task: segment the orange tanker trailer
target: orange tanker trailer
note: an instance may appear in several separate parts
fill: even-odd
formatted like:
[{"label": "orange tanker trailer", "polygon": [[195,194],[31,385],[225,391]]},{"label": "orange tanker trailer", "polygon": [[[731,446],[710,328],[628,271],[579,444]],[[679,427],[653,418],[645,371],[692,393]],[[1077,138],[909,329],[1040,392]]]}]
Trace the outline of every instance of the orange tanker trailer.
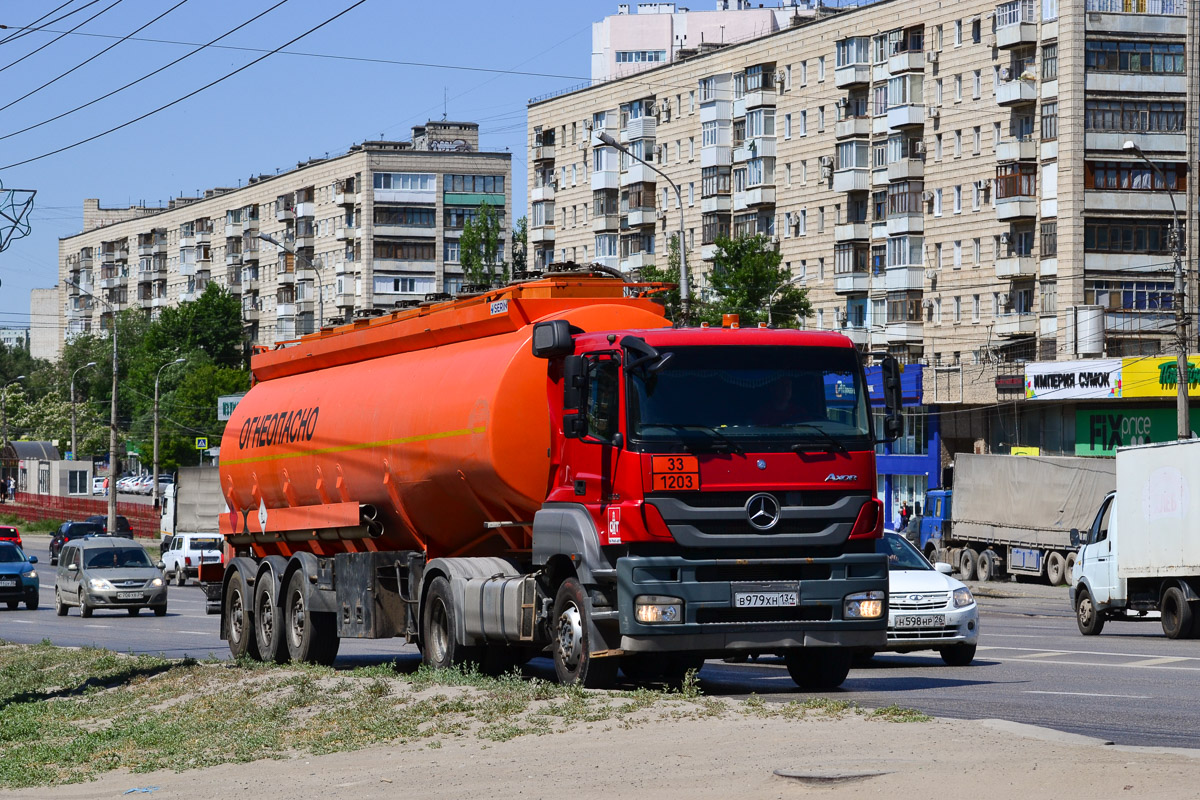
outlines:
[{"label": "orange tanker trailer", "polygon": [[407,637],[435,667],[470,661],[494,670],[548,651],[562,680],[605,686],[622,666],[629,677],[672,677],[710,655],[785,651],[793,677],[810,687],[840,684],[852,650],[882,645],[887,568],[873,550],[883,520],[875,494],[874,454],[861,367],[850,342],[839,335],[767,330],[671,329],[657,303],[629,295],[629,285],[611,277],[566,272],[453,302],[434,303],[330,330],[254,355],[254,386],[236,409],[222,438],[221,484],[228,508],[219,525],[235,555],[208,589],[234,655],[332,662],[342,638]]}]

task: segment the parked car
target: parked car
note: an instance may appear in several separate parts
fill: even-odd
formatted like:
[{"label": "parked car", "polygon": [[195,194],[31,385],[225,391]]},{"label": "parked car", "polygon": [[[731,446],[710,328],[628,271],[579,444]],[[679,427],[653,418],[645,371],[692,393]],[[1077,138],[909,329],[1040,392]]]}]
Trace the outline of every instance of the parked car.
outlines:
[{"label": "parked car", "polygon": [[949,576],[952,566],[944,563],[932,564],[900,534],[887,533],[877,543],[876,551],[889,557],[889,579],[887,651],[904,653],[920,650],[937,650],[946,664],[953,666],[965,666],[970,664],[976,652],[979,633],[978,609],[968,586]]},{"label": "parked car", "polygon": [[[115,535],[127,538],[133,538],[133,532],[130,524],[127,518],[122,515],[117,515],[116,520],[116,528]],[[108,533],[107,528],[107,515],[95,515],[87,517],[86,522],[97,524],[101,527],[101,533]]]},{"label": "parked car", "polygon": [[85,522],[69,521],[61,525],[50,543],[49,550],[52,565],[57,565],[60,552],[65,544],[74,539],[78,539],[91,535],[102,535],[104,531],[102,525],[98,525],[93,522]]},{"label": "parked car", "polygon": [[103,536],[86,538],[70,542],[64,547],[55,576],[54,598],[56,615],[65,616],[71,606],[78,606],[82,617],[90,617],[95,609],[126,609],[130,615],[135,615],[143,608],[151,608],[158,617],[167,613],[167,585],[161,570],[163,563],[153,564],[143,547],[120,538]]},{"label": "parked car", "polygon": [[94,476],[92,483],[92,492],[93,496],[107,496],[108,490],[105,484],[107,479],[103,476]]},{"label": "parked car", "polygon": [[168,578],[173,579],[178,586],[184,586],[188,578],[198,577],[199,564],[204,563],[222,563],[223,542],[220,536],[209,534],[184,534],[175,535],[163,555],[164,573]]},{"label": "parked car", "polygon": [[19,529],[13,526],[0,525],[0,542],[11,542],[21,548],[22,542]]},{"label": "parked car", "polygon": [[39,602],[39,579],[35,566],[38,560],[36,556],[27,556],[20,546],[7,542],[0,542],[0,600],[6,601],[10,610],[16,610],[23,601],[28,610],[37,610]]}]

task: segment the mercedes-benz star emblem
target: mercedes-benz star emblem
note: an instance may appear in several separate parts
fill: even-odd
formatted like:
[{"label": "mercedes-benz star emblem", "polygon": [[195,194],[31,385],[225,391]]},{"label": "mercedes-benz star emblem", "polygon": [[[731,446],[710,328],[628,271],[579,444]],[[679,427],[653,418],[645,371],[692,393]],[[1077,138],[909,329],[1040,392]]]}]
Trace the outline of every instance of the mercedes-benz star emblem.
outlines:
[{"label": "mercedes-benz star emblem", "polygon": [[773,527],[779,520],[781,513],[781,508],[778,500],[772,495],[765,493],[758,493],[749,498],[745,506],[749,523],[754,527],[760,530],[767,530]]},{"label": "mercedes-benz star emblem", "polygon": [[765,470],[767,467],[766,461],[762,459],[758,459],[756,465],[759,470]]}]

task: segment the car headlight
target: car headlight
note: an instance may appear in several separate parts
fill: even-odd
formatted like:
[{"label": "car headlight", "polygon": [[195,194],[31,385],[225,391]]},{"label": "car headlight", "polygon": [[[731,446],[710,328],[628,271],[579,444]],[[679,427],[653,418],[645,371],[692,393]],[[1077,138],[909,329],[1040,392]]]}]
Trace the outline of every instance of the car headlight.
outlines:
[{"label": "car headlight", "polygon": [[848,595],[844,598],[843,607],[843,619],[876,619],[883,615],[885,595],[883,591],[868,591]]},{"label": "car headlight", "polygon": [[953,594],[953,602],[956,609],[970,605],[974,602],[970,589],[964,586],[956,589]]},{"label": "car headlight", "polygon": [[93,578],[89,580],[89,587],[94,590],[101,591],[110,591],[114,590],[113,585],[106,579]]},{"label": "car headlight", "polygon": [[38,578],[36,570],[32,569],[22,574],[23,577],[29,579],[34,579]]},{"label": "car headlight", "polygon": [[161,577],[156,577],[150,581],[150,586],[155,587],[159,587],[165,584]]},{"label": "car headlight", "polygon": [[676,624],[683,622],[682,608],[684,603],[681,599],[672,597],[648,595],[635,598],[635,619],[642,624]]}]

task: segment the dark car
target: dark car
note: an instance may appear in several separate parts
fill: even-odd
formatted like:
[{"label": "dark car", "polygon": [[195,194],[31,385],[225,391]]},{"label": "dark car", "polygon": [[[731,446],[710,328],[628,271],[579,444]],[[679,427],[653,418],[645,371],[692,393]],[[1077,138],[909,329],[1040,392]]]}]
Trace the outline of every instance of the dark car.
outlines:
[{"label": "dark car", "polygon": [[[117,515],[116,520],[116,530],[114,535],[127,538],[133,538],[133,531],[127,518],[121,515]],[[101,527],[101,533],[108,533],[107,528],[107,515],[95,515],[87,517],[85,522],[97,524]]]},{"label": "dark car", "polygon": [[91,535],[103,535],[103,527],[92,522],[65,522],[59,528],[49,546],[49,552],[52,565],[56,565],[63,546],[69,541]]},{"label": "dark car", "polygon": [[15,526],[0,525],[0,542],[11,542],[21,548],[22,542],[19,530]]}]

